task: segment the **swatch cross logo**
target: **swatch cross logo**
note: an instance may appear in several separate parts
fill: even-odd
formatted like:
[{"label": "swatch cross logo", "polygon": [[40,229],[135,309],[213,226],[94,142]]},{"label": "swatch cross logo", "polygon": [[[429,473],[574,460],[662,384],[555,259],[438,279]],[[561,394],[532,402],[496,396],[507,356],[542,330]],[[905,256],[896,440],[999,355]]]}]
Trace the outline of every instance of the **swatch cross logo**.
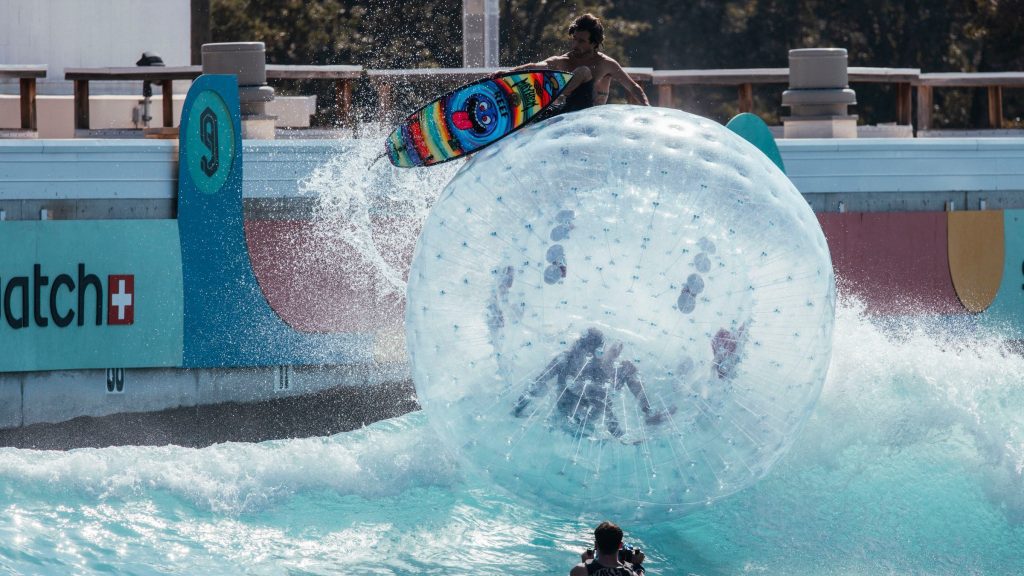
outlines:
[{"label": "swatch cross logo", "polygon": [[107,325],[130,325],[134,323],[134,310],[135,306],[134,289],[134,275],[108,275],[108,310]]}]

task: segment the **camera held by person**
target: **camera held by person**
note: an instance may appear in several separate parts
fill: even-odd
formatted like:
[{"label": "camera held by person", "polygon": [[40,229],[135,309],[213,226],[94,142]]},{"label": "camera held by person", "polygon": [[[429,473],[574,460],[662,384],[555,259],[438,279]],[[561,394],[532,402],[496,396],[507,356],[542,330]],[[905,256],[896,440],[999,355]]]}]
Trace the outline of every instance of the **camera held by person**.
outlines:
[{"label": "camera held by person", "polygon": [[601,523],[594,531],[594,549],[589,549],[581,555],[581,563],[572,568],[569,576],[638,576],[644,573],[643,563],[645,556],[641,549],[627,545],[623,545],[623,531],[613,523],[607,521]]}]

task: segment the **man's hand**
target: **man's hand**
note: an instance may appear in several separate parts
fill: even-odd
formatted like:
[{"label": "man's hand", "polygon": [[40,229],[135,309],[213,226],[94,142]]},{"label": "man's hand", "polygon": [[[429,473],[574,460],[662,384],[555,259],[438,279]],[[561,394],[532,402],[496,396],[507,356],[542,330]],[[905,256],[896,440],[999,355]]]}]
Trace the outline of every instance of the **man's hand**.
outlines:
[{"label": "man's hand", "polygon": [[581,555],[581,560],[584,564],[589,561],[594,559],[594,549],[586,549]]},{"label": "man's hand", "polygon": [[653,414],[647,414],[645,420],[647,425],[656,425],[662,423],[677,411],[677,407],[673,405],[668,410],[661,410]]},{"label": "man's hand", "polygon": [[512,412],[513,416],[517,418],[522,417],[523,413],[530,403],[530,399],[527,394],[523,394],[518,400],[514,406]]}]

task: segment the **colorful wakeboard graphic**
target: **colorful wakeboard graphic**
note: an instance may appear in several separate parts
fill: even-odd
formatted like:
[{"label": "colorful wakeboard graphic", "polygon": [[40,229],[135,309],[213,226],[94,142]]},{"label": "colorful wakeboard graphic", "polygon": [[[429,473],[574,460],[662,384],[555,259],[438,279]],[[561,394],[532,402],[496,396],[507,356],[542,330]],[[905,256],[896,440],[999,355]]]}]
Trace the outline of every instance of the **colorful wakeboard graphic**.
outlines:
[{"label": "colorful wakeboard graphic", "polygon": [[508,73],[495,77],[482,79],[456,89],[424,106],[412,114],[390,134],[386,142],[387,153],[393,165],[400,167],[428,166],[455,159],[479,150],[520,128],[551,104],[559,95],[572,77],[571,73],[548,70],[529,70]]}]

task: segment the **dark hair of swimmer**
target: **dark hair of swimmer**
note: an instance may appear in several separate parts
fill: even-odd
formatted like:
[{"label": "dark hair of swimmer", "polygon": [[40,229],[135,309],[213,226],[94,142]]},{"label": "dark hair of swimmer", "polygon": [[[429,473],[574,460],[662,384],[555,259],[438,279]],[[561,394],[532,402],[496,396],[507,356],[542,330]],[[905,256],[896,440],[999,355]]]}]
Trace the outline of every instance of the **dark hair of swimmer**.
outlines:
[{"label": "dark hair of swimmer", "polygon": [[585,31],[589,33],[590,43],[597,47],[603,42],[603,25],[599,18],[590,13],[585,13],[574,20],[570,25],[568,29],[568,33],[571,37],[576,31]]},{"label": "dark hair of swimmer", "polygon": [[622,542],[623,532],[620,527],[610,521],[605,521],[598,525],[594,532],[596,549],[602,554],[608,555],[617,554]]},{"label": "dark hair of swimmer", "polygon": [[604,342],[603,334],[599,329],[593,328],[589,328],[579,339],[573,346],[576,351],[580,351],[584,350],[592,352],[603,346]]}]

